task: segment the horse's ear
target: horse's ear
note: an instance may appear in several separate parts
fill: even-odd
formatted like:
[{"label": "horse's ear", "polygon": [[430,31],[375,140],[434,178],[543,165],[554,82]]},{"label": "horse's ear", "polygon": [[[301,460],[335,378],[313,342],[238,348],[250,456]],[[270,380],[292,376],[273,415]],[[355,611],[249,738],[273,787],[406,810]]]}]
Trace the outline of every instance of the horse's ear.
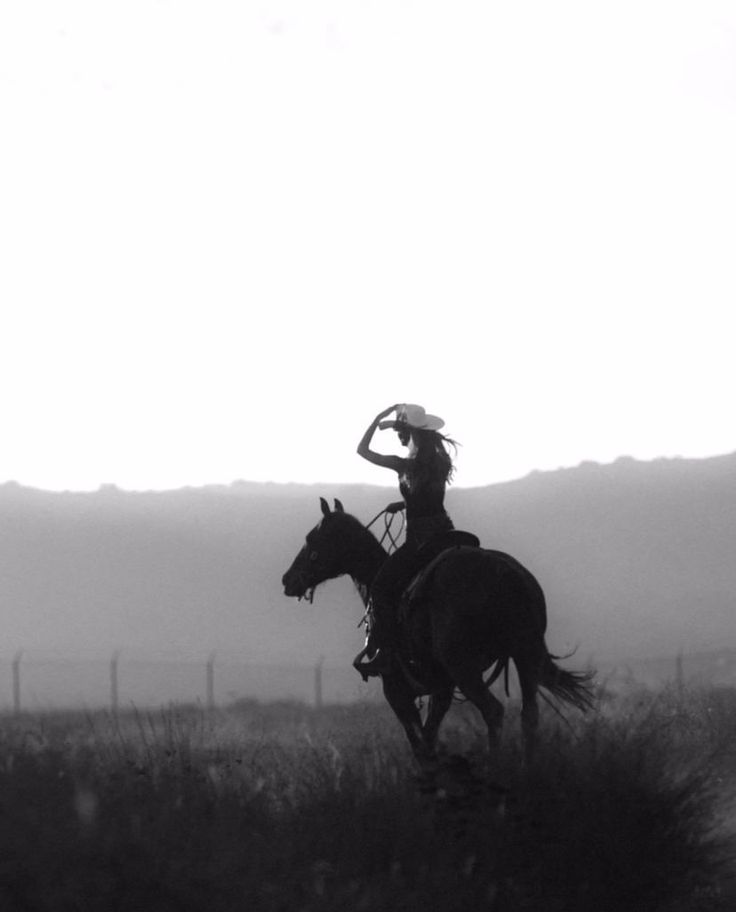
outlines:
[{"label": "horse's ear", "polygon": [[320,497],[320,501],[322,512],[324,516],[328,516],[330,513],[330,509],[328,504],[324,497]]},{"label": "horse's ear", "polygon": [[335,509],[336,512],[345,513],[343,505],[339,499],[335,497],[334,501]]}]

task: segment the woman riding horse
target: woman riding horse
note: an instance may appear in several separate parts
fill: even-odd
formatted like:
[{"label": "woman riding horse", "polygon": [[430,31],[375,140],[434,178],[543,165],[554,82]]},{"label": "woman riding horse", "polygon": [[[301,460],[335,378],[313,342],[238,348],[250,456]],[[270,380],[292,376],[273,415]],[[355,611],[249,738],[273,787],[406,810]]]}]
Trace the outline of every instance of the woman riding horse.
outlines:
[{"label": "woman riding horse", "polygon": [[[455,442],[438,432],[444,425],[442,418],[427,414],[421,406],[410,404],[398,404],[385,409],[376,416],[367,429],[357,448],[358,454],[372,463],[396,471],[403,501],[388,507],[389,512],[406,507],[406,542],[386,560],[371,587],[372,623],[368,647],[374,650],[372,658],[360,664],[359,671],[364,675],[381,675],[391,668],[392,649],[397,640],[399,605],[403,591],[422,565],[421,547],[437,535],[453,529],[453,524],[444,507],[445,489],[455,470],[447,447],[457,448]],[[369,447],[377,429],[395,429],[402,445],[408,447],[408,457],[378,454]],[[393,420],[384,420],[393,412],[397,413]]]}]

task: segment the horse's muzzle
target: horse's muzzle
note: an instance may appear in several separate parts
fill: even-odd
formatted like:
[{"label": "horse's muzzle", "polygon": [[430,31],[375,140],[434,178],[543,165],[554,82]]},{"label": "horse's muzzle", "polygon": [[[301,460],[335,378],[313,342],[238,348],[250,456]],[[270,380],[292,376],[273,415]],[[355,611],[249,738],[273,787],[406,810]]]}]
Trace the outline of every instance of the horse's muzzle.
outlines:
[{"label": "horse's muzzle", "polygon": [[297,597],[304,593],[304,587],[299,585],[299,581],[285,573],[282,579],[284,594],[288,597]]},{"label": "horse's muzzle", "polygon": [[287,572],[282,578],[282,582],[284,589],[284,594],[288,597],[295,597],[299,599],[306,598],[311,602],[313,596],[314,586],[309,584],[303,577],[302,574]]}]

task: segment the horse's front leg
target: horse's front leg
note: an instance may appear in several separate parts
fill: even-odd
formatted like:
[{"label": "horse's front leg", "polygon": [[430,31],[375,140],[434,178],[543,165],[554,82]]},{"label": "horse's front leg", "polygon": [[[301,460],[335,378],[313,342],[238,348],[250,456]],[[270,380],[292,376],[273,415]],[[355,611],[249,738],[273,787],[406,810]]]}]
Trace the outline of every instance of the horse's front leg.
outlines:
[{"label": "horse's front leg", "polygon": [[433,757],[433,752],[428,746],[419,711],[416,705],[414,695],[401,676],[384,674],[382,678],[382,685],[385,698],[401,723],[405,731],[415,757],[422,768],[426,767]]}]

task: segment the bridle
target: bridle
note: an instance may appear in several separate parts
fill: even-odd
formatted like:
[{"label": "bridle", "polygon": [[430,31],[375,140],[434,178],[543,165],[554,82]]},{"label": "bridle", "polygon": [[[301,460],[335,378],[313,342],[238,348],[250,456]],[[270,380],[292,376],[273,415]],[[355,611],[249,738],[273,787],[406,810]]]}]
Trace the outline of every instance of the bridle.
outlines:
[{"label": "bridle", "polygon": [[[380,510],[369,523],[364,526],[367,532],[383,515],[384,521],[384,531],[378,543],[383,546],[385,539],[389,540],[388,554],[392,554],[399,547],[397,540],[401,535],[405,526],[405,517],[403,511],[390,511],[388,507]],[[303,599],[312,604],[316,585],[307,587],[302,595],[298,596],[299,602]],[[394,537],[392,528],[397,512],[401,512],[401,523],[398,531]],[[359,626],[366,622],[368,611],[363,619],[358,625]],[[364,602],[368,599],[364,597]]]}]

